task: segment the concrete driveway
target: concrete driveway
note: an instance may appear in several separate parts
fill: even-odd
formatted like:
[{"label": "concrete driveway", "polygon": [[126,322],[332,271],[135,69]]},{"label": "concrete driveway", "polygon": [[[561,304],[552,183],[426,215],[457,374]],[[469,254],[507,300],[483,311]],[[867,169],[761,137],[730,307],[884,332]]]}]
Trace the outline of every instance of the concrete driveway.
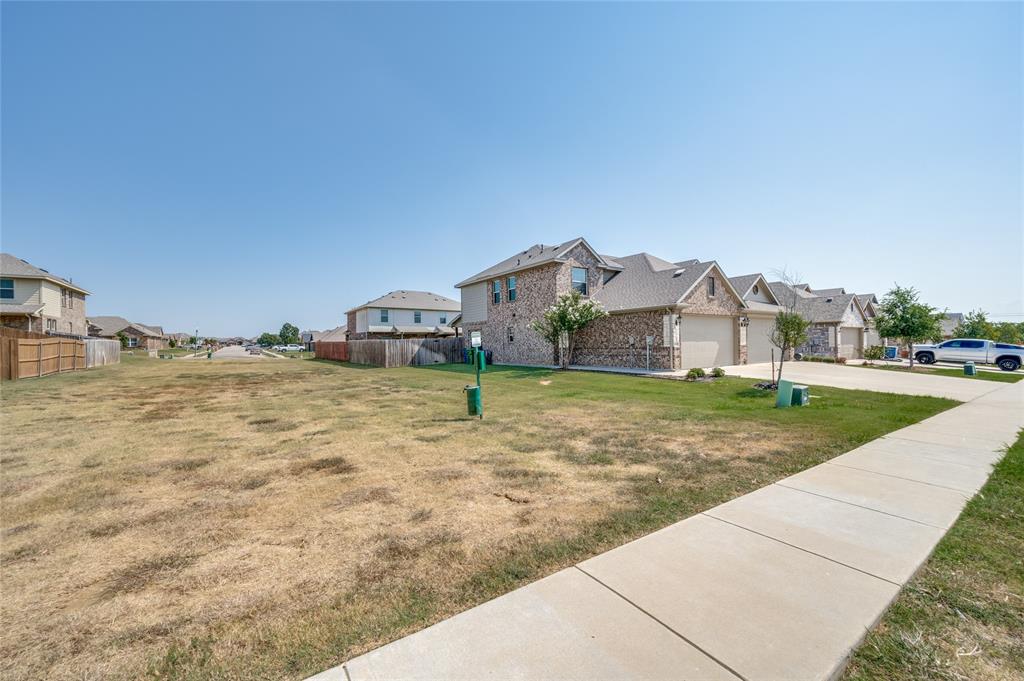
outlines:
[{"label": "concrete driveway", "polygon": [[[783,378],[803,384],[911,395],[943,397],[963,401],[968,401],[1007,385],[1002,383],[977,379],[904,373],[852,366],[807,362],[786,362],[783,369]],[[766,380],[771,380],[771,363],[752,364],[723,367],[727,375]]]}]

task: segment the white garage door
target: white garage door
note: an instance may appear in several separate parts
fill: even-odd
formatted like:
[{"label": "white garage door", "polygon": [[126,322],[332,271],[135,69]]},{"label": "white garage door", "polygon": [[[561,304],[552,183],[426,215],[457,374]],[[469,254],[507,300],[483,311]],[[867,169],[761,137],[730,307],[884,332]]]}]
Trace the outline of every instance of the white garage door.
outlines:
[{"label": "white garage door", "polygon": [[772,358],[772,350],[775,349],[775,359],[779,360],[780,352],[769,339],[769,335],[774,325],[774,318],[752,318],[747,329],[747,349],[748,363],[770,362]]},{"label": "white garage door", "polygon": [[840,327],[840,356],[850,359],[860,358],[862,354],[863,330],[858,327]]},{"label": "white garage door", "polygon": [[691,368],[695,367],[708,368],[734,364],[734,319],[729,317],[690,315],[681,315],[681,334],[682,368]]}]

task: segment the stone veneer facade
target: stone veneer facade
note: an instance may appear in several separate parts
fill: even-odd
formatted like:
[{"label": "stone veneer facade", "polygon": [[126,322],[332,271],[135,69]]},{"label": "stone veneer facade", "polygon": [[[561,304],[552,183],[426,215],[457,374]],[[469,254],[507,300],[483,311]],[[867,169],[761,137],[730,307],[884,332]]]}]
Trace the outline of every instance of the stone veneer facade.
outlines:
[{"label": "stone veneer facade", "polygon": [[[508,274],[501,278],[501,303],[493,302],[493,280],[487,280],[487,320],[483,322],[464,322],[464,332],[468,338],[473,331],[481,331],[484,349],[492,351],[492,361],[499,364],[552,365],[558,363],[555,348],[530,327],[532,322],[541,318],[545,310],[561,296],[571,291],[571,267],[586,267],[588,271],[588,293],[595,294],[603,284],[604,272],[591,252],[581,244],[567,254],[567,262],[548,264],[516,272],[516,301],[508,302]],[[647,362],[646,336],[653,336],[650,363],[651,369],[669,369],[682,366],[681,347],[666,347],[664,343],[664,315],[679,312],[667,307],[663,309],[617,312],[594,322],[578,334],[572,363],[584,365],[644,368]],[[725,276],[716,268],[710,273],[718,278],[717,296],[708,298],[706,279],[701,279],[684,302],[686,314],[728,315],[739,325],[740,306],[724,285]],[[736,356],[745,362],[746,349],[736,347]],[[734,335],[739,345],[738,327]]]}]

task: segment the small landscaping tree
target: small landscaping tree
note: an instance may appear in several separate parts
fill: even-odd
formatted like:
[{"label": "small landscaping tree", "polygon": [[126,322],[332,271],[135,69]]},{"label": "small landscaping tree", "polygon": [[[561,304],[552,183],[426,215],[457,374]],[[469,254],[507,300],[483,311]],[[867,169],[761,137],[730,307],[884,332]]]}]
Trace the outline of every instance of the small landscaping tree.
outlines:
[{"label": "small landscaping tree", "polygon": [[272,334],[268,332],[263,332],[260,336],[257,341],[258,344],[262,346],[270,346],[277,345],[281,344],[281,339],[276,335]]},{"label": "small landscaping tree", "polygon": [[170,338],[168,342],[169,347],[173,349],[177,347],[177,340],[174,338]]},{"label": "small landscaping tree", "polygon": [[953,336],[959,338],[991,339],[996,335],[994,326],[987,318],[986,313],[982,310],[977,310],[967,313],[962,320],[953,330]]},{"label": "small landscaping tree", "polygon": [[127,335],[122,331],[115,334],[120,343],[122,349],[128,349],[129,345],[129,339]]},{"label": "small landscaping tree", "polygon": [[780,350],[780,360],[777,374],[773,371],[774,378],[772,382],[776,383],[781,379],[784,361],[788,354],[807,341],[810,321],[804,318],[797,310],[797,294],[792,290],[799,275],[790,273],[783,269],[774,272],[785,286],[785,290],[780,292],[776,297],[783,309],[777,314],[773,325],[768,335],[769,341]]},{"label": "small landscaping tree", "polygon": [[782,310],[776,316],[775,321],[769,335],[769,340],[780,349],[780,359],[776,382],[781,379],[784,361],[789,352],[803,344],[807,339],[810,322],[797,312]]},{"label": "small landscaping tree", "polygon": [[197,336],[192,335],[194,336],[190,336],[188,342],[190,346],[196,347],[198,344],[198,340]]},{"label": "small landscaping tree", "polygon": [[994,325],[992,340],[1002,343],[1020,344],[1024,344],[1024,322],[996,322]]},{"label": "small landscaping tree", "polygon": [[576,334],[593,321],[608,315],[598,302],[583,298],[579,292],[574,290],[568,294],[561,296],[556,303],[546,310],[542,318],[531,323],[533,329],[552,344],[559,353],[559,361],[562,368],[567,368],[571,362],[575,344]]},{"label": "small landscaping tree", "polygon": [[874,322],[878,333],[883,338],[894,338],[907,347],[910,371],[914,367],[913,344],[941,336],[941,321],[946,314],[919,301],[919,293],[912,287],[901,287],[897,285],[883,297]]}]

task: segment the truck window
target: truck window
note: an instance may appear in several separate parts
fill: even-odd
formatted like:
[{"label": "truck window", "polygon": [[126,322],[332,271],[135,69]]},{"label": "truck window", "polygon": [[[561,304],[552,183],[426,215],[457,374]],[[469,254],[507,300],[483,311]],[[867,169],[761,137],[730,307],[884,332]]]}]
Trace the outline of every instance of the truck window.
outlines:
[{"label": "truck window", "polygon": [[981,348],[985,345],[985,341],[975,340],[966,340],[961,342],[961,347],[967,349],[976,349]]},{"label": "truck window", "polygon": [[957,348],[961,347],[961,341],[956,340],[954,341],[948,341],[940,345],[939,347],[946,348]]}]

